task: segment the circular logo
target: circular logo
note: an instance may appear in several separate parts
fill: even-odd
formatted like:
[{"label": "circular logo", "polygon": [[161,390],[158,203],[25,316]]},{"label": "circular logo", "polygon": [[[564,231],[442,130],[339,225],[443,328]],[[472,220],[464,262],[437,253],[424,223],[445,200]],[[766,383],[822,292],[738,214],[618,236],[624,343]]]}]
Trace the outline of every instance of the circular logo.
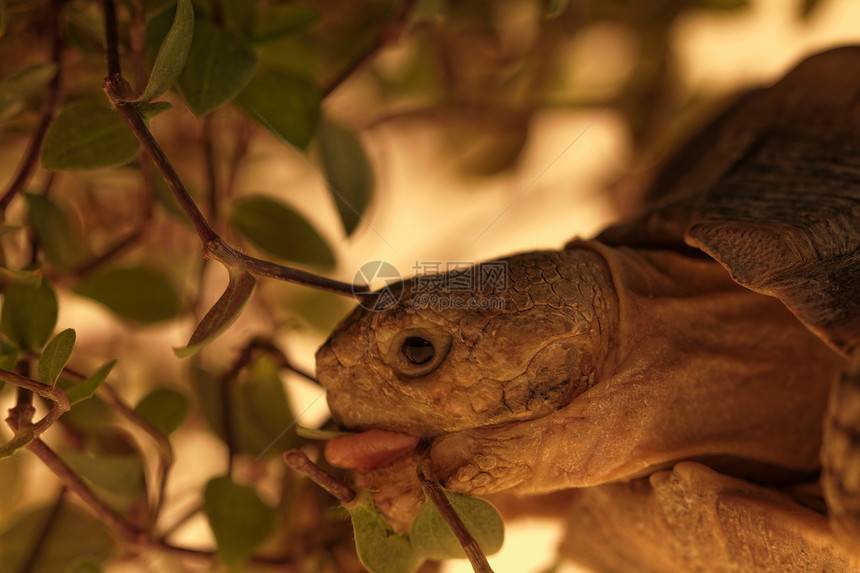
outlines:
[{"label": "circular logo", "polygon": [[373,282],[383,281],[385,285],[370,293],[358,291],[353,287],[353,294],[363,308],[372,311],[380,311],[391,307],[398,302],[402,294],[400,288],[395,293],[389,286],[401,281],[402,277],[397,268],[389,262],[376,260],[365,263],[356,271],[353,281],[353,285],[363,284],[374,288]]}]

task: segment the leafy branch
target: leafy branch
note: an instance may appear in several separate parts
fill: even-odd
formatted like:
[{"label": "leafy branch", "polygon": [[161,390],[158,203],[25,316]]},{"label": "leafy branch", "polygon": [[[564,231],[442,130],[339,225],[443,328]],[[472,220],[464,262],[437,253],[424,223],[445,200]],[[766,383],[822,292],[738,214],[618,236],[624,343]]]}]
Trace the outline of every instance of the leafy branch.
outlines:
[{"label": "leafy branch", "polygon": [[[116,8],[113,0],[103,0],[108,75],[105,80],[104,90],[114,108],[118,111],[153,162],[185,214],[193,226],[204,247],[204,256],[216,260],[225,266],[229,274],[229,282],[225,291],[195,330],[187,346],[176,351],[178,356],[183,357],[191,355],[216,337],[231,324],[253,292],[256,278],[267,277],[348,295],[360,294],[368,292],[367,286],[350,284],[252,257],[238,251],[223,240],[210,225],[188,192],[185,186],[150,131],[135,104],[136,98],[121,72]],[[150,83],[156,80],[150,77]]]}]

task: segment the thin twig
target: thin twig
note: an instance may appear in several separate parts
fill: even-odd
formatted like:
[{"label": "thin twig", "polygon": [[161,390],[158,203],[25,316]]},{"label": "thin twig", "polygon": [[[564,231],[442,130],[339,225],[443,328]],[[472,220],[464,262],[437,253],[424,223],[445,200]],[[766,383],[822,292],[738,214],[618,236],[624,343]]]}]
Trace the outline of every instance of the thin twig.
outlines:
[{"label": "thin twig", "polygon": [[345,504],[352,502],[356,496],[356,492],[347,485],[328,473],[311,461],[305,453],[300,450],[289,450],[283,454],[283,459],[290,468],[297,472],[306,476],[340,501]]},{"label": "thin twig", "polygon": [[132,103],[131,89],[120,72],[116,14],[113,0],[104,0],[108,71],[109,75],[105,80],[104,89],[109,99],[131,129],[171,190],[186,216],[194,227],[204,247],[204,255],[218,261],[232,269],[242,266],[256,277],[264,276],[343,294],[368,292],[366,285],[355,285],[318,276],[314,274],[250,257],[240,253],[226,243],[211,227],[193,200],[176,172]]},{"label": "thin twig", "polygon": [[132,545],[139,546],[146,544],[146,536],[133,528],[125,519],[104,503],[80,477],[48,446],[37,437],[27,448],[37,456],[61,481],[68,489],[77,495],[105,522],[126,542]]},{"label": "thin twig", "polygon": [[0,369],[0,381],[6,382],[39,395],[53,402],[53,406],[45,415],[41,420],[33,425],[33,437],[36,438],[55,423],[59,417],[70,409],[69,400],[65,393],[59,388],[55,386],[49,386],[17,374]]},{"label": "thin twig", "polygon": [[368,64],[376,53],[386,46],[394,42],[399,38],[406,23],[416,4],[416,0],[403,0],[400,5],[394,17],[359,57],[337,73],[334,77],[324,84],[322,94],[325,98],[353,75]]},{"label": "thin twig", "polygon": [[29,573],[34,571],[42,551],[46,544],[51,534],[61,510],[65,502],[66,487],[62,486],[56,501],[51,508],[38,534],[34,536],[35,539],[34,544],[29,553],[26,561],[19,570],[19,573]]},{"label": "thin twig", "polygon": [[60,100],[60,90],[62,74],[62,39],[59,28],[60,7],[62,3],[60,0],[52,0],[49,6],[50,13],[48,19],[50,23],[49,33],[51,38],[51,60],[54,64],[56,69],[55,74],[47,86],[44,107],[40,121],[33,134],[15,176],[0,199],[0,220],[4,217],[6,210],[11,202],[19,193],[25,189],[37,169],[43,143],[46,135],[56,113]]},{"label": "thin twig", "polygon": [[469,532],[456,512],[442,489],[432,470],[432,465],[428,457],[418,462],[418,476],[425,494],[434,503],[462,546],[472,566],[475,573],[493,573],[485,555],[479,544]]},{"label": "thin twig", "polygon": [[[164,502],[166,487],[170,471],[175,460],[173,448],[168,436],[150,424],[146,419],[139,415],[109,383],[105,382],[99,386],[98,393],[102,397],[132,424],[150,436],[155,441],[158,451],[159,463],[157,474],[159,479],[154,498],[150,505],[150,524],[154,526],[157,520]],[[81,381],[86,379],[86,375],[71,368],[63,367],[63,373],[73,379]]]}]

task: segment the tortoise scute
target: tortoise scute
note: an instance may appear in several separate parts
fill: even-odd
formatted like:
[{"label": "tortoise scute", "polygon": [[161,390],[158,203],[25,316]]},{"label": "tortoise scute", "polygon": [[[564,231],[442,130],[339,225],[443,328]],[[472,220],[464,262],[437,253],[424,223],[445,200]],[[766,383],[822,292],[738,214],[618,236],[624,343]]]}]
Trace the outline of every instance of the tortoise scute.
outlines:
[{"label": "tortoise scute", "polygon": [[737,282],[752,289],[781,299],[799,318],[838,350],[850,354],[860,343],[860,154],[860,133],[803,131],[788,131],[780,129],[763,134],[741,159],[713,186],[692,217],[687,242],[700,248],[725,265]]}]

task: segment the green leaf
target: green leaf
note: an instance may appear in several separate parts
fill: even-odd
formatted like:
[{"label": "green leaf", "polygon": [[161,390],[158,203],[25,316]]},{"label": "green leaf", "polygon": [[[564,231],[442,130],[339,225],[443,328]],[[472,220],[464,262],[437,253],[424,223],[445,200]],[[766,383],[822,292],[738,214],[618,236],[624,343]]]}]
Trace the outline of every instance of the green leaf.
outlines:
[{"label": "green leaf", "polygon": [[323,123],[319,136],[319,147],[324,169],[328,183],[328,187],[341,218],[347,236],[351,235],[357,227],[371,199],[374,183],[373,171],[367,156],[360,141],[353,133],[334,123],[328,121]]},{"label": "green leaf", "polygon": [[139,147],[138,141],[118,112],[100,104],[92,103],[80,103],[66,108],[59,114],[46,135],[42,157],[42,167],[51,170],[86,170],[120,165],[132,160],[137,154]]},{"label": "green leaf", "polygon": [[314,9],[305,6],[291,5],[281,5],[261,6],[255,17],[249,33],[252,40],[257,41],[262,41],[305,30],[320,20],[320,14]]},{"label": "green leaf", "polygon": [[135,454],[126,454],[118,455],[102,453],[91,455],[76,451],[65,451],[60,455],[64,460],[75,472],[106,492],[126,500],[138,500],[145,494],[143,464],[139,456]]},{"label": "green leaf", "polygon": [[424,561],[423,557],[414,550],[410,544],[409,537],[403,534],[396,533],[374,506],[371,491],[362,491],[353,502],[345,505],[352,520],[357,554],[362,563],[370,573],[410,573],[416,571]]},{"label": "green leaf", "polygon": [[268,129],[282,140],[304,150],[312,138],[317,127],[320,114],[321,97],[317,89],[305,79],[282,71],[271,70],[258,73],[243,91],[236,97],[236,103],[253,119]]},{"label": "green leaf", "polygon": [[304,264],[327,266],[333,266],[335,262],[334,255],[327,243],[311,225],[300,215],[279,201],[260,195],[250,195],[237,200],[230,214],[231,222],[244,237],[265,252],[276,257]]},{"label": "green leaf", "polygon": [[185,64],[191,46],[194,29],[194,13],[191,0],[179,0],[177,6],[173,22],[158,51],[147,86],[138,101],[149,102],[159,97],[170,88],[178,78]]},{"label": "green leaf", "polygon": [[27,67],[0,80],[0,123],[19,114],[30,100],[43,92],[56,73],[56,66],[52,63]]},{"label": "green leaf", "polygon": [[155,428],[167,436],[177,429],[185,419],[190,409],[190,401],[185,395],[168,388],[156,388],[144,397],[135,407],[135,411]]},{"label": "green leaf", "polygon": [[[426,502],[413,522],[410,532],[410,538],[413,546],[417,552],[432,560],[440,560],[454,558],[466,558],[465,552],[435,504]],[[501,549],[504,539],[504,524],[501,517],[492,505],[483,500],[443,490],[446,496],[468,531],[478,543],[485,554],[492,555]]]},{"label": "green leaf", "polygon": [[68,399],[72,405],[92,397],[97,389],[104,381],[116,364],[116,360],[112,360],[102,366],[82,382],[70,389],[66,391]]},{"label": "green leaf", "polygon": [[178,315],[181,309],[181,302],[179,296],[170,281],[160,273],[144,267],[125,267],[108,269],[85,280],[74,290],[79,294],[103,304],[119,316],[143,324],[149,324],[174,318]]},{"label": "green leaf", "polygon": [[71,355],[75,344],[76,334],[73,329],[69,328],[57,334],[47,345],[40,356],[37,373],[39,382],[53,387],[56,383],[64,367]]},{"label": "green leaf", "polygon": [[57,298],[48,281],[42,281],[41,285],[35,286],[19,283],[13,283],[7,287],[0,316],[0,326],[8,338],[20,348],[36,352],[40,351],[52,333],[56,324],[58,309]]},{"label": "green leaf", "polygon": [[253,362],[246,371],[241,374],[234,385],[231,400],[233,407],[233,426],[239,451],[255,456],[270,455],[279,455],[285,450],[297,447],[302,443],[297,438],[292,409],[279,373],[279,367],[271,358],[261,357]]},{"label": "green leaf", "polygon": [[[0,338],[0,369],[8,371],[13,371],[18,359],[19,354],[17,349],[13,346],[9,344],[4,340]],[[0,380],[0,390],[3,386],[3,382]]]},{"label": "green leaf", "polygon": [[178,82],[182,94],[192,111],[197,115],[204,115],[234,98],[251,80],[256,66],[256,56],[250,46],[227,30],[217,28],[205,21],[198,20],[195,26],[194,35],[186,62]]},{"label": "green leaf", "polygon": [[230,564],[239,564],[251,554],[270,534],[274,525],[276,511],[264,503],[253,489],[233,482],[229,477],[218,477],[209,481],[204,491],[205,510],[211,528],[216,540],[218,555],[223,562]]},{"label": "green leaf", "polygon": [[179,358],[184,358],[192,355],[202,348],[210,343],[228,328],[236,319],[253,292],[257,280],[247,272],[241,269],[229,269],[229,281],[226,290],[201,321],[195,330],[186,346],[181,348],[174,348],[175,355]]},{"label": "green leaf", "polygon": [[296,434],[300,437],[311,440],[319,440],[324,441],[348,435],[353,435],[355,432],[337,431],[327,430],[311,428],[296,424]]},{"label": "green leaf", "polygon": [[13,520],[7,518],[4,524],[6,528],[0,536],[0,561],[5,571],[22,571],[30,558],[36,539],[40,544],[40,550],[34,562],[29,563],[29,570],[41,573],[65,573],[69,564],[83,557],[102,563],[114,556],[119,548],[110,528],[99,519],[71,503],[64,503],[54,517],[50,529],[45,527],[52,512],[52,507],[43,507],[30,511]]},{"label": "green leaf", "polygon": [[28,205],[30,222],[40,246],[49,262],[60,269],[67,269],[78,257],[80,252],[79,241],[65,212],[50,198],[40,195],[25,193],[24,195]]}]

